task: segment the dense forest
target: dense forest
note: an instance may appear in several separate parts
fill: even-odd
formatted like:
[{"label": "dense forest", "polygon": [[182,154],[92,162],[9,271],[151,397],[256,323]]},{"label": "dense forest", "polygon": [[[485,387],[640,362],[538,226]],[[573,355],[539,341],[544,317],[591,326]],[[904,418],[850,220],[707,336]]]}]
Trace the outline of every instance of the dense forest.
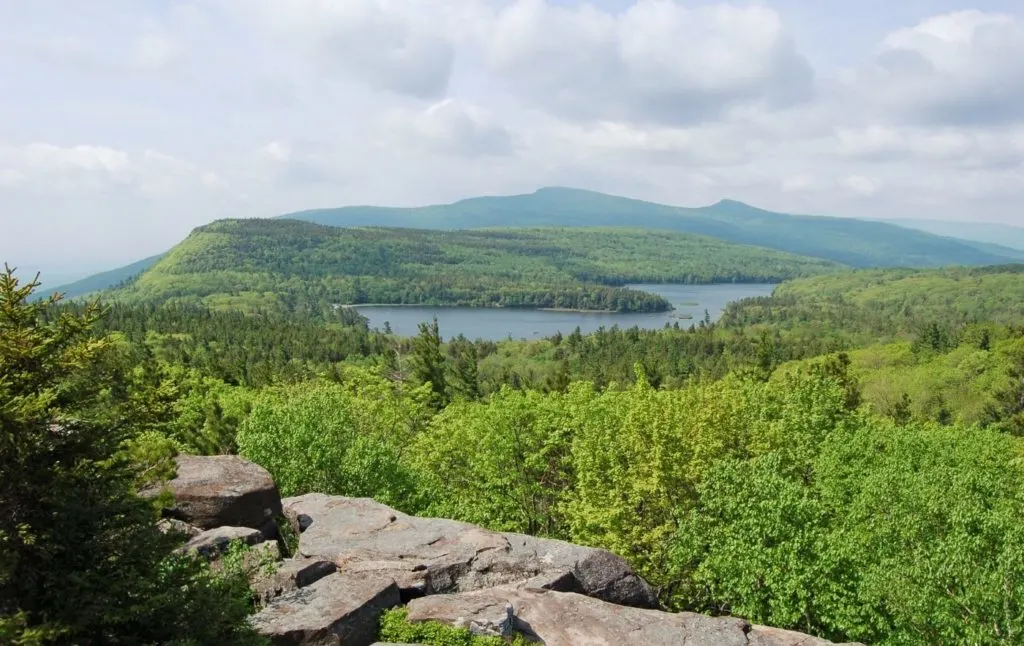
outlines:
[{"label": "dense forest", "polygon": [[225,220],[198,229],[150,269],[111,295],[116,300],[201,302],[217,308],[280,308],[317,313],[329,305],[374,303],[547,308],[616,311],[663,311],[671,306],[661,297],[622,287],[629,283],[773,282],[840,269],[835,263],[681,234],[630,230],[552,229],[463,231],[448,232],[394,229],[342,229],[286,220]]},{"label": "dense forest", "polygon": [[[250,301],[230,292],[192,292],[190,280],[235,272],[219,280],[281,275],[285,257],[306,277],[331,273],[318,246],[298,228],[283,253],[240,248],[229,221],[199,232],[142,278],[121,288],[107,305],[32,300],[33,287],[7,275],[0,282],[0,415],[7,433],[0,447],[0,639],[16,643],[89,642],[259,643],[243,622],[256,603],[236,569],[215,570],[179,554],[151,528],[155,511],[132,493],[168,475],[168,458],[176,453],[237,453],[270,469],[285,496],[311,491],[373,498],[410,513],[433,515],[607,548],[628,559],[653,585],[666,608],[743,617],[832,639],[884,644],[1015,643],[1024,629],[1024,488],[1024,330],[1020,314],[1024,267],[849,271],[787,281],[772,296],[733,303],[718,324],[705,320],[658,330],[611,328],[527,342],[441,339],[436,323],[426,322],[412,339],[371,330],[352,309],[326,307],[319,297],[293,308],[282,290],[275,299]],[[412,258],[437,263],[449,254],[483,254],[498,271],[594,273],[612,284],[629,263],[598,262],[584,253],[519,269],[501,262],[510,247],[563,248],[565,232],[477,232],[455,245],[433,232],[416,256],[369,255],[365,237],[381,231],[338,233],[342,245],[361,245],[364,253],[344,262],[389,263],[393,271],[418,271]],[[34,467],[58,455],[73,455],[79,467],[43,471]],[[621,259],[646,243],[635,233],[606,257]],[[595,230],[572,242],[592,250],[605,238]],[[102,613],[69,599],[89,599],[110,610]],[[171,608],[190,608],[185,624]]]},{"label": "dense forest", "polygon": [[822,258],[856,267],[936,267],[948,265],[985,265],[1020,261],[1019,251],[996,245],[982,245],[881,222],[847,218],[793,215],[762,210],[736,201],[725,200],[706,207],[682,208],[577,189],[550,187],[526,195],[475,197],[451,204],[410,208],[357,206],[296,212],[282,217],[341,227],[373,226],[460,229],[506,226],[523,227],[554,226],[566,227],[629,226],[709,236],[728,242],[760,246],[790,253]]}]

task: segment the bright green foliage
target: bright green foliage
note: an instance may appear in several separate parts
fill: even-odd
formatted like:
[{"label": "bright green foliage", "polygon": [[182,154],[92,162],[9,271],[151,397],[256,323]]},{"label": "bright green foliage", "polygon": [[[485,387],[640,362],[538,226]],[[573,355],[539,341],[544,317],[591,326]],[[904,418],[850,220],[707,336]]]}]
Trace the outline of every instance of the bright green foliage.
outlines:
[{"label": "bright green foliage", "polygon": [[711,469],[700,489],[700,505],[689,512],[682,523],[674,555],[686,583],[685,606],[734,613],[756,620],[833,637],[876,643],[1016,643],[1024,629],[1024,535],[1018,521],[1022,512],[1020,446],[1011,437],[983,431],[916,424],[899,426],[860,414],[840,425],[797,460],[775,453],[744,462],[724,462]]},{"label": "bright green foliage", "polygon": [[989,404],[984,413],[984,420],[998,429],[1019,437],[1024,437],[1024,341],[1015,345],[1013,354],[1010,358],[1011,364],[1008,371],[1008,377],[1006,385],[996,390],[994,401]]},{"label": "bright green foliage", "polygon": [[156,530],[154,507],[135,495],[135,486],[164,471],[167,446],[157,438],[139,434],[149,420],[132,401],[125,401],[124,375],[108,355],[111,343],[89,338],[89,327],[99,313],[94,309],[45,319],[47,303],[30,300],[37,282],[21,286],[10,270],[0,274],[0,568],[0,635],[6,643],[172,643],[256,643],[244,620],[250,606],[238,579],[217,576],[193,558],[171,556],[174,541]]},{"label": "bright green foliage", "polygon": [[518,634],[508,640],[500,637],[474,636],[469,630],[445,625],[438,622],[430,622],[412,623],[407,620],[408,611],[404,608],[395,608],[384,612],[381,617],[379,639],[386,642],[416,644],[435,646],[526,646],[531,643]]},{"label": "bright green foliage", "polygon": [[402,229],[343,229],[287,220],[224,220],[199,228],[135,281],[111,294],[116,300],[202,302],[215,309],[323,312],[338,304],[395,304],[464,305],[492,307],[541,307],[620,311],[662,311],[670,304],[659,296],[621,287],[632,282],[706,283],[711,282],[770,282],[842,269],[836,263],[682,234],[621,229],[552,229],[437,231]]},{"label": "bright green foliage", "polygon": [[876,343],[887,338],[901,337],[916,340],[919,348],[942,352],[957,345],[957,336],[966,324],[1015,325],[1024,319],[1024,264],[988,267],[924,270],[894,269],[845,272],[792,281],[779,286],[772,296],[748,299],[730,305],[719,323],[735,327],[763,324],[804,333],[817,346],[825,336],[837,335],[849,343]]},{"label": "bright green foliage", "polygon": [[422,427],[429,415],[430,386],[406,390],[366,370],[351,368],[345,374],[346,382],[339,384],[316,382],[267,390],[253,401],[251,412],[239,428],[237,442],[241,455],[262,465],[270,471],[284,496],[311,492],[357,496],[373,496],[384,502],[402,506],[409,505],[414,491],[408,470],[399,462],[405,448]]},{"label": "bright green foliage", "polygon": [[410,455],[423,490],[429,494],[431,503],[424,512],[430,515],[457,518],[499,530],[564,537],[566,530],[559,511],[559,502],[571,482],[566,461],[571,420],[565,408],[565,401],[556,397],[546,397],[536,392],[514,391],[506,388],[492,396],[487,404],[461,401],[451,404],[432,421],[428,430],[415,440]]},{"label": "bright green foliage", "polygon": [[669,577],[665,554],[671,537],[676,533],[678,515],[698,502],[697,488],[711,465],[727,458],[761,454],[774,449],[799,456],[846,415],[845,391],[833,380],[805,376],[774,385],[730,379],[674,391],[656,391],[642,380],[625,392],[607,391],[596,397],[587,397],[587,388],[576,386],[570,392],[569,402],[577,416],[572,444],[572,464],[576,479],[566,510],[573,540],[606,548],[625,556],[656,585],[668,591],[677,583]]},{"label": "bright green foliage", "polygon": [[[1024,338],[1007,334],[1006,330],[997,329],[990,333],[987,349],[981,349],[968,333],[961,336],[959,345],[944,352],[915,352],[910,342],[871,346],[849,352],[850,373],[858,380],[863,400],[877,412],[898,419],[939,420],[945,407],[953,421],[968,424],[980,423],[998,425],[1006,432],[1011,432],[1015,401],[1020,411],[1020,377],[1014,377],[1014,367],[1024,355]],[[784,365],[774,374],[777,379],[806,365],[805,361]],[[1017,398],[1013,395],[1015,383],[1017,387]]]}]

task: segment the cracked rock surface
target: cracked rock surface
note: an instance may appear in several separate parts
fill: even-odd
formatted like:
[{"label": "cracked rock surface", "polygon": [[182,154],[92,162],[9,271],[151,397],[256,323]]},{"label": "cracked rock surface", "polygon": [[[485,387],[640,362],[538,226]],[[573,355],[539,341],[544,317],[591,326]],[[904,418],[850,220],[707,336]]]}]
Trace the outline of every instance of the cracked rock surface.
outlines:
[{"label": "cracked rock surface", "polygon": [[826,646],[833,643],[804,634],[752,625],[742,619],[727,617],[713,617],[692,613],[672,613],[616,605],[584,595],[532,588],[503,587],[466,593],[434,596],[413,600],[409,605],[408,619],[414,622],[435,621],[467,629],[480,635],[500,634],[508,605],[512,606],[514,629],[547,646],[616,646],[630,644],[649,646]]},{"label": "cracked rock surface", "polygon": [[625,561],[607,551],[517,534],[492,532],[470,524],[456,521],[409,516],[370,499],[310,494],[283,500],[286,516],[296,519],[304,518],[307,526],[300,536],[298,553],[304,558],[333,561],[342,572],[372,572],[392,577],[397,583],[405,600],[427,595],[470,591],[517,583],[592,596],[615,604],[648,608],[657,607],[657,600],[647,583],[637,575]]},{"label": "cracked rock surface", "polygon": [[[371,499],[312,494],[280,500],[274,482],[264,469],[235,456],[178,456],[178,477],[168,484],[176,503],[161,529],[181,535],[184,550],[194,550],[215,561],[233,538],[256,545],[242,562],[254,592],[264,607],[249,620],[273,644],[332,646],[389,646],[375,642],[382,611],[407,602],[409,621],[434,621],[466,628],[477,634],[506,636],[518,631],[547,646],[662,646],[827,646],[830,642],[795,632],[753,625],[743,619],[661,611],[650,587],[624,560],[608,551],[519,534],[494,532],[464,522],[409,516]],[[299,536],[296,553],[281,561],[278,542],[258,542],[277,535],[274,519],[283,513]]]}]

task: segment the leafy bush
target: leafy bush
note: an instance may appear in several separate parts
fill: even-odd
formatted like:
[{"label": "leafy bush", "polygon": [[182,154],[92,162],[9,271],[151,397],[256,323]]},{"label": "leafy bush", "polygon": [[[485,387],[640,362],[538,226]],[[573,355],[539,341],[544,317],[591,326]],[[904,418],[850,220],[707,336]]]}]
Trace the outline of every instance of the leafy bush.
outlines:
[{"label": "leafy bush", "polygon": [[429,385],[408,391],[365,370],[350,369],[346,374],[348,380],[342,384],[316,382],[268,390],[253,401],[251,414],[240,425],[237,441],[241,455],[269,469],[284,496],[312,492],[358,496],[372,496],[386,503],[406,508],[415,505],[415,486],[408,468],[400,461],[405,448],[429,417]]},{"label": "leafy bush", "polygon": [[510,646],[526,646],[530,643],[521,635],[517,635],[508,641],[501,637],[475,636],[469,630],[452,627],[436,622],[411,623],[407,619],[408,611],[404,608],[396,608],[383,612],[380,622],[380,640],[397,643],[426,644],[432,646]]},{"label": "leafy bush", "polygon": [[712,467],[700,487],[700,503],[684,515],[672,557],[687,585],[682,595],[686,607],[713,612],[732,612],[760,622],[795,628],[836,639],[854,639],[879,644],[1016,642],[1024,627],[1024,536],[1018,520],[1023,512],[1021,448],[1016,439],[993,432],[921,423],[900,425],[862,414],[832,431],[816,449],[791,462],[780,451],[746,461],[730,460]]}]

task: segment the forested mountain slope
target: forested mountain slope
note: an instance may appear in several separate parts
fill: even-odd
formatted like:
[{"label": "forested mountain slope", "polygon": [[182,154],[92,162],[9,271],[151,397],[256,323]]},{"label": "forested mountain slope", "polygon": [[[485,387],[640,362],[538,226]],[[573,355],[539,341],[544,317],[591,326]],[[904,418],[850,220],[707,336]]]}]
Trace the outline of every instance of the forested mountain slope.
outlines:
[{"label": "forested mountain slope", "polygon": [[552,226],[623,226],[677,231],[709,236],[736,243],[753,244],[792,253],[823,258],[858,267],[973,265],[997,264],[1013,261],[1013,257],[951,239],[886,223],[844,218],[792,215],[761,210],[739,202],[725,201],[702,208],[681,208],[576,189],[546,188],[531,194],[472,198],[451,204],[411,208],[371,207],[362,206],[304,211],[281,216],[340,227],[373,226],[410,227],[429,229],[459,229],[503,226],[512,227]]},{"label": "forested mountain slope", "polygon": [[64,294],[66,298],[75,298],[114,287],[140,274],[155,265],[165,254],[159,254],[135,262],[128,265],[92,275],[74,282],[58,286],[52,289],[43,290],[47,292],[58,292]]},{"label": "forested mountain slope", "polygon": [[780,286],[771,297],[749,299],[729,305],[721,320],[724,325],[737,328],[761,324],[780,329],[805,329],[807,334],[820,342],[839,334],[858,343],[870,343],[907,334],[947,335],[950,331],[971,324],[1020,325],[1024,320],[1024,264],[972,268],[860,270],[793,281]]},{"label": "forested mountain slope", "polygon": [[389,303],[505,307],[550,307],[623,311],[652,311],[669,307],[661,297],[620,287],[631,282],[700,283],[739,281],[769,282],[839,270],[838,264],[691,235],[619,229],[582,229],[480,230],[449,232],[402,229],[345,229],[289,220],[224,220],[199,228],[138,279],[114,293],[119,300],[166,300],[205,301],[207,305],[249,308],[273,305],[293,309],[322,309],[325,304]]}]

